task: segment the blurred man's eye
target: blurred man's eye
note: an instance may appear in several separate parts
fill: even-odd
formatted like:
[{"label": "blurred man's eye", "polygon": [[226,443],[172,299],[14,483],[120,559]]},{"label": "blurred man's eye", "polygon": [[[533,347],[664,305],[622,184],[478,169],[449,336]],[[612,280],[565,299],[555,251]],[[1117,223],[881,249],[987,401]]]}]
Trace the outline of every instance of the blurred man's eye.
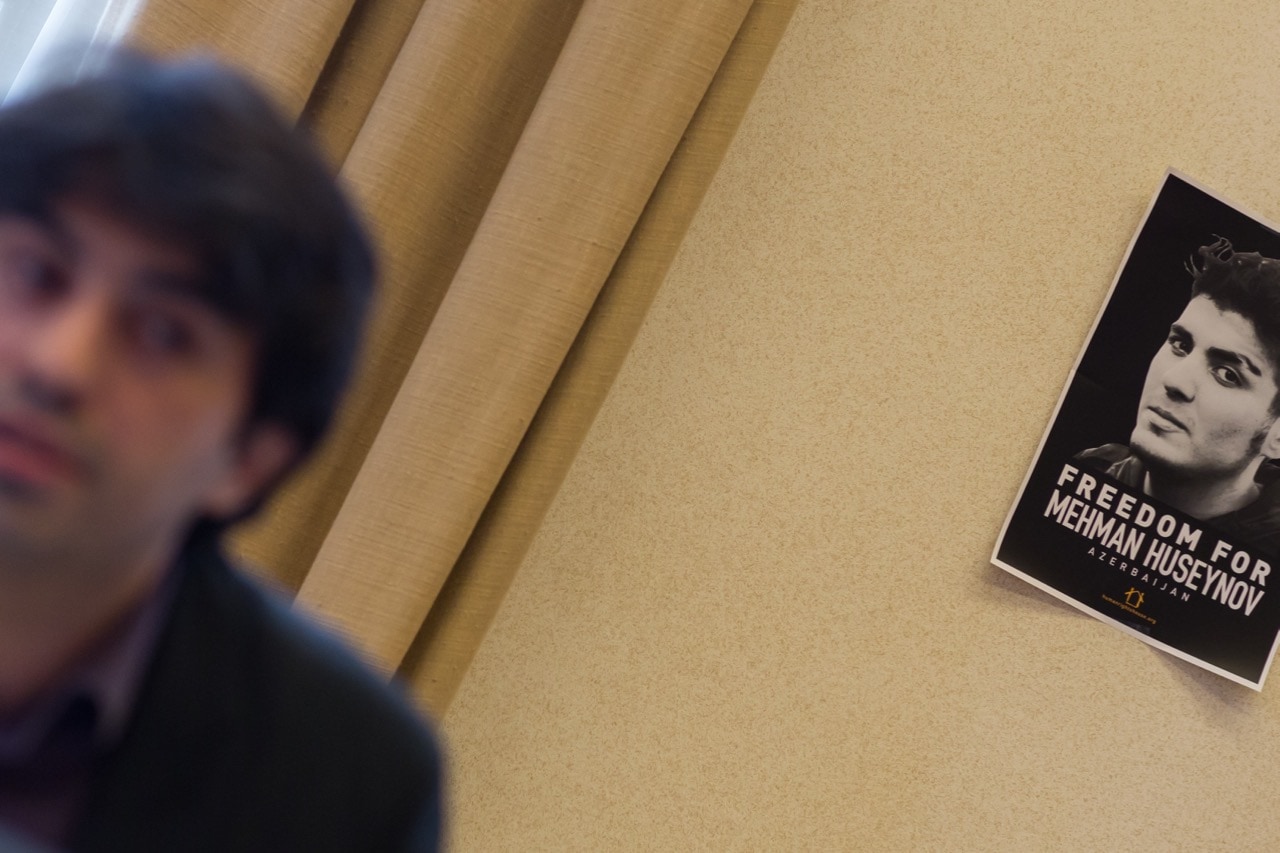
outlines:
[{"label": "blurred man's eye", "polygon": [[0,248],[0,288],[8,298],[34,301],[58,295],[66,288],[67,275],[52,253],[36,247],[19,245]]},{"label": "blurred man's eye", "polygon": [[22,217],[9,215],[0,217],[0,293],[12,303],[40,301],[61,294],[67,286],[69,277],[56,243],[40,224]]},{"label": "blurred man's eye", "polygon": [[197,335],[192,322],[177,311],[160,308],[143,308],[134,312],[128,319],[128,334],[131,342],[141,354],[152,357],[166,357],[187,355],[195,348]]}]

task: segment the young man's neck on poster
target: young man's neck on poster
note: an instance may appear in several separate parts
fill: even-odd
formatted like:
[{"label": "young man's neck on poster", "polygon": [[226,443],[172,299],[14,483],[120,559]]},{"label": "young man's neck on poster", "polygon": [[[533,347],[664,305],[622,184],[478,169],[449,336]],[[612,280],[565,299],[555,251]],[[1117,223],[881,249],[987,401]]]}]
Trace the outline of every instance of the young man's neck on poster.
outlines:
[{"label": "young man's neck on poster", "polygon": [[1197,519],[1211,519],[1240,509],[1256,501],[1262,488],[1255,478],[1263,457],[1259,457],[1240,471],[1209,479],[1202,476],[1187,477],[1149,467],[1144,476],[1143,493],[1156,498]]}]

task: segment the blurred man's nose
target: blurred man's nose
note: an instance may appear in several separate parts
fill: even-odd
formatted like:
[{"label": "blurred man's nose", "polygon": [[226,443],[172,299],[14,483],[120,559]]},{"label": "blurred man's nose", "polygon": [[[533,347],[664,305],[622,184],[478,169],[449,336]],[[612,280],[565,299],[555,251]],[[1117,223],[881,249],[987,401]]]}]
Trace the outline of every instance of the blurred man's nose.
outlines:
[{"label": "blurred man's nose", "polygon": [[88,292],[69,296],[50,307],[33,323],[20,382],[28,401],[46,408],[67,410],[80,404],[99,379],[104,368],[109,362],[110,309],[102,297]]}]

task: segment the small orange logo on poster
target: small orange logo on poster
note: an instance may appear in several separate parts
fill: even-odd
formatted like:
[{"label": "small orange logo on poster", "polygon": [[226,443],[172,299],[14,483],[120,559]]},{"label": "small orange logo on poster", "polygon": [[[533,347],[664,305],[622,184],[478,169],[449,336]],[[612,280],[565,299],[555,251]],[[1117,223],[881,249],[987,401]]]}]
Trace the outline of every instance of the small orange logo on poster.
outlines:
[{"label": "small orange logo on poster", "polygon": [[1136,609],[1141,607],[1144,597],[1144,593],[1134,588],[1132,588],[1125,593],[1126,604]]}]

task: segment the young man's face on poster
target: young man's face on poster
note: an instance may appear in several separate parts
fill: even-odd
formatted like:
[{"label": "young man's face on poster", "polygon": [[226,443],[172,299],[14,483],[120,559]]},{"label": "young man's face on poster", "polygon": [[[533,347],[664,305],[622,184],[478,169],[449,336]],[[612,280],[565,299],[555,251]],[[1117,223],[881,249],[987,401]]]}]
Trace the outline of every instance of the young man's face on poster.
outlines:
[{"label": "young man's face on poster", "polygon": [[1153,357],[1145,381],[1136,423],[1130,441],[1132,450],[1151,468],[1180,476],[1211,479],[1234,477],[1280,449],[1280,426],[1272,409],[1278,392],[1276,370],[1256,334],[1253,323],[1237,312],[1222,310],[1207,296],[1194,297],[1172,326],[1167,340]]}]

